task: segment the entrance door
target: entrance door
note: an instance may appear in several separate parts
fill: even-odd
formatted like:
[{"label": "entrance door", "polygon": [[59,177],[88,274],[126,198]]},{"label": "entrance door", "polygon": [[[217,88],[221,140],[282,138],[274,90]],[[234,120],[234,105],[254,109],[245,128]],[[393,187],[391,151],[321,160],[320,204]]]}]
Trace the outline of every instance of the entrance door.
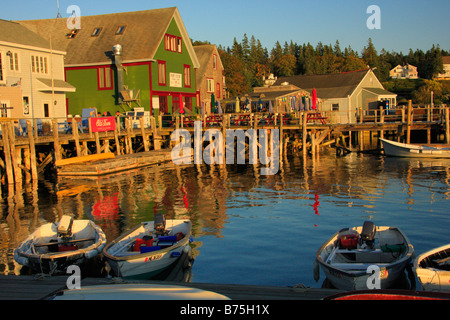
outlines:
[{"label": "entrance door", "polygon": [[44,103],[44,117],[48,118],[50,116],[49,113],[50,115],[49,107],[49,103]]},{"label": "entrance door", "polygon": [[179,95],[175,95],[177,96],[172,96],[172,112],[174,115],[177,111],[178,113],[180,109],[180,99]]}]

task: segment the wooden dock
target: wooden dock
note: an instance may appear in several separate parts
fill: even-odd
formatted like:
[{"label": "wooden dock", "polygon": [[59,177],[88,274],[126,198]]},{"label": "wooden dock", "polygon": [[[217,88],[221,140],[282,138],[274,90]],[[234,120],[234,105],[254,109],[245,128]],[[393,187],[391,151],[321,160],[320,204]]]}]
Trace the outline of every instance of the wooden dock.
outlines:
[{"label": "wooden dock", "polygon": [[163,164],[172,161],[171,150],[169,149],[164,149],[160,150],[154,150],[145,152],[115,156],[97,160],[95,157],[91,160],[85,161],[83,157],[83,162],[72,163],[64,165],[59,165],[56,162],[58,176],[80,177],[84,178],[89,177],[94,177],[136,169],[143,167]]},{"label": "wooden dock", "polygon": [[[128,281],[127,283],[161,284],[186,286],[215,292],[226,296],[233,300],[319,300],[343,291],[332,289],[293,287],[260,286],[254,285],[221,284],[201,283],[190,283],[171,281]],[[37,278],[34,276],[8,276],[0,275],[0,300],[39,300],[47,298],[58,291],[67,289],[66,283],[69,276],[60,276]],[[116,281],[103,278],[86,278],[81,281],[81,287],[121,283]]]},{"label": "wooden dock", "polygon": [[[77,158],[82,161],[84,156],[114,153],[116,160],[105,160],[94,165],[90,162],[83,165],[74,163],[62,166],[57,174],[77,176],[76,174],[87,176],[104,175],[120,171],[156,164],[167,161],[170,147],[178,142],[170,140],[174,130],[181,128],[193,134],[195,122],[201,122],[202,132],[212,129],[218,129],[225,139],[228,130],[242,130],[257,129],[279,130],[279,156],[299,152],[305,156],[310,153],[314,156],[321,146],[337,145],[339,139],[342,149],[361,151],[378,148],[377,139],[385,137],[397,141],[411,142],[411,131],[425,131],[428,144],[432,141],[450,144],[450,132],[449,107],[445,106],[422,108],[413,108],[411,102],[407,108],[397,109],[395,114],[386,114],[386,110],[359,110],[355,123],[338,123],[337,113],[332,111],[311,113],[305,111],[282,114],[250,113],[211,115],[174,115],[151,117],[149,127],[144,125],[144,119],[140,118],[138,126],[127,118],[117,118],[116,130],[103,132],[79,131],[77,120],[61,119],[47,119],[45,130],[38,131],[36,119],[0,119],[0,127],[1,131],[0,148],[3,152],[0,160],[1,184],[12,184],[23,181],[28,182],[37,180],[49,168],[54,169],[61,160]],[[19,126],[20,120],[26,120],[26,126]],[[61,120],[65,124],[61,130]],[[120,162],[120,166],[112,166]]]}]

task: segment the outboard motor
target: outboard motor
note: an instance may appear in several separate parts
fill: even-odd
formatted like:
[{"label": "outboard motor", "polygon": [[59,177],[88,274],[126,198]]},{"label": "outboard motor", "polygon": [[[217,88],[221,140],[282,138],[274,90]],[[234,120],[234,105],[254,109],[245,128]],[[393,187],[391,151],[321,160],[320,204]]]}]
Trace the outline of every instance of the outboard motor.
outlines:
[{"label": "outboard motor", "polygon": [[72,234],[72,232],[73,218],[69,216],[65,215],[63,215],[58,225],[57,232],[59,237],[66,238],[70,237]]},{"label": "outboard motor", "polygon": [[165,233],[165,227],[166,223],[165,216],[162,214],[155,214],[154,219],[154,229],[157,235],[164,235]]},{"label": "outboard motor", "polygon": [[369,221],[365,221],[363,225],[360,237],[361,244],[366,244],[369,248],[373,248],[375,238],[376,228],[375,224],[373,222]]}]

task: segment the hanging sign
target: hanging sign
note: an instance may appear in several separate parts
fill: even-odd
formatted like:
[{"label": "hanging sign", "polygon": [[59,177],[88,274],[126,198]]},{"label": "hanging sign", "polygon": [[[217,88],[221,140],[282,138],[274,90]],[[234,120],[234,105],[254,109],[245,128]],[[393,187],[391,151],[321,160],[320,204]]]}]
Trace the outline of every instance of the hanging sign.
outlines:
[{"label": "hanging sign", "polygon": [[182,86],[182,74],[178,73],[170,73],[170,87],[176,87],[181,88]]},{"label": "hanging sign", "polygon": [[94,118],[90,118],[92,131],[93,132],[115,131],[115,117],[92,117]]}]

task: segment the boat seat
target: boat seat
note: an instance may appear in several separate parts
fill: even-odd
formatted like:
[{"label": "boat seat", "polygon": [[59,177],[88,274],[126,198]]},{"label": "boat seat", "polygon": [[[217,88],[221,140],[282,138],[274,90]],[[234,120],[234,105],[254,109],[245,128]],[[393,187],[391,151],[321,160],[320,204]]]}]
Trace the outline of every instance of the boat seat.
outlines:
[{"label": "boat seat", "polygon": [[130,256],[133,255],[137,255],[141,254],[138,250],[137,252],[135,251],[123,251],[125,252],[120,252],[115,254],[115,256],[120,257]]},{"label": "boat seat", "polygon": [[390,264],[370,263],[334,263],[330,265],[335,268],[337,268],[343,270],[351,270],[366,271],[370,266],[375,265],[376,265],[381,268],[384,267],[386,267]]}]

